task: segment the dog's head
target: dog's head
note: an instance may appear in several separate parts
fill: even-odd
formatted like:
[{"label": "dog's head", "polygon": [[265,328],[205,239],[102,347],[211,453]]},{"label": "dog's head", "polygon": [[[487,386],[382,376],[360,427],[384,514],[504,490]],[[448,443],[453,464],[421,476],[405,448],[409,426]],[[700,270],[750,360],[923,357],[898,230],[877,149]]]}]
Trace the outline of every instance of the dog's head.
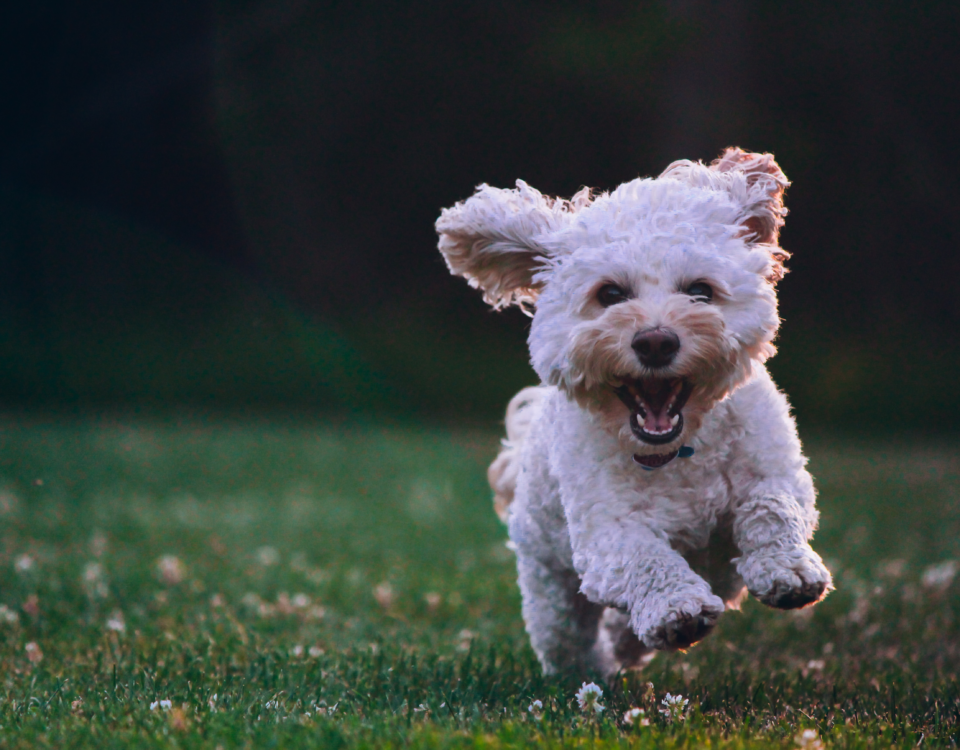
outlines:
[{"label": "dog's head", "polygon": [[495,308],[517,303],[534,313],[529,341],[532,364],[544,382],[557,385],[582,406],[595,412],[637,455],[653,457],[673,452],[700,427],[704,414],[747,379],[754,361],[762,362],[775,352],[772,342],[779,326],[775,289],[787,255],[777,244],[785,213],[781,196],[789,183],[772,156],[730,148],[710,166],[688,161],[673,162],[657,179],[637,179],[594,198],[586,188],[568,201],[546,197],[519,180],[514,191],[481,186],[471,198],[443,211],[437,223],[440,248],[452,273],[464,276]]}]

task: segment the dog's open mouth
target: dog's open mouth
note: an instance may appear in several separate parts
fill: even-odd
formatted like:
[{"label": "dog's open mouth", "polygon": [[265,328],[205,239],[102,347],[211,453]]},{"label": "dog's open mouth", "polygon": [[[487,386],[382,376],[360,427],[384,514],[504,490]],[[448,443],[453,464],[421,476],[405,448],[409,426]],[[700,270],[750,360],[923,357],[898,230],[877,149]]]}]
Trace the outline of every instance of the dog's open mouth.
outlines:
[{"label": "dog's open mouth", "polygon": [[683,378],[646,378],[642,379],[625,379],[622,385],[616,389],[617,395],[631,411],[630,425],[634,435],[643,442],[652,445],[663,445],[672,442],[682,433],[684,425],[682,411],[693,389],[693,385]]}]

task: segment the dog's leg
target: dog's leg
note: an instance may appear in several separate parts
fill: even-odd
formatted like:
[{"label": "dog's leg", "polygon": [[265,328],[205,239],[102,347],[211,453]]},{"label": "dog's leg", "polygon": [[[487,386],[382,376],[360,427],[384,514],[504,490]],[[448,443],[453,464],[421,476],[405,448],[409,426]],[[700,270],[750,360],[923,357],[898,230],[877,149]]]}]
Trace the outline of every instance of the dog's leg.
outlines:
[{"label": "dog's leg", "polygon": [[600,666],[602,671],[608,679],[620,671],[639,668],[647,665],[655,655],[655,651],[645,646],[633,631],[630,625],[630,617],[628,613],[615,608],[606,608],[600,623],[597,641],[594,647],[594,662]]},{"label": "dog's leg", "polygon": [[[725,609],[724,602],[712,592],[709,585],[693,571],[685,559],[669,545],[667,541],[645,526],[612,529],[577,524],[579,533],[574,543],[574,563],[582,573],[582,590],[592,601],[600,601],[630,613],[630,626],[647,649],[683,649],[702,639],[714,626]],[[619,543],[611,544],[610,539],[619,539]]]},{"label": "dog's leg", "polygon": [[519,548],[518,553],[519,586],[521,590],[523,616],[534,650],[547,674],[570,668],[608,673],[609,666],[599,662],[593,650],[598,634],[598,625],[604,610],[603,606],[589,601],[580,591],[580,580],[574,571],[565,569],[558,565],[548,565]]},{"label": "dog's leg", "polygon": [[734,449],[730,482],[739,500],[732,505],[734,542],[741,553],[735,561],[737,571],[752,595],[769,606],[786,609],[798,608],[819,601],[832,587],[831,575],[809,543],[817,524],[813,481],[805,467],[806,463],[785,396],[777,390],[765,369],[756,369],[754,379],[738,393],[738,408],[740,422],[750,426]]},{"label": "dog's leg", "polygon": [[817,602],[832,588],[832,578],[819,555],[809,546],[808,539],[811,533],[811,524],[799,503],[788,495],[771,493],[747,501],[737,509],[734,527],[735,542],[743,554],[736,562],[737,570],[751,594],[765,604],[782,609],[795,609]]}]

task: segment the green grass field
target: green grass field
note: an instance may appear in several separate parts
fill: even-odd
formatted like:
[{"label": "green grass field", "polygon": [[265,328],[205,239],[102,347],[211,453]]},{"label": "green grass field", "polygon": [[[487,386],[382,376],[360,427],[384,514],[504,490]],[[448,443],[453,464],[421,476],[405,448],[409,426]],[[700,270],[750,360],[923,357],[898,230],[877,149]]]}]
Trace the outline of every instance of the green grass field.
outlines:
[{"label": "green grass field", "polygon": [[[421,428],[397,429],[287,421],[7,418],[0,425],[0,746],[5,747],[671,747],[954,747],[960,734],[960,598],[949,560],[960,559],[960,460],[957,442],[809,440],[810,463],[821,493],[822,524],[815,543],[835,573],[838,590],[818,608],[797,613],[772,612],[750,600],[741,614],[729,613],[712,636],[685,654],[660,655],[645,671],[604,686],[602,715],[581,714],[573,696],[581,681],[574,676],[544,679],[525,639],[506,534],[493,514],[483,472],[496,448],[497,434]],[[668,692],[690,699],[684,719],[669,719],[656,709]],[[643,707],[650,725],[629,727],[620,720],[629,707]],[[534,699],[544,704],[537,716],[527,710]]]}]

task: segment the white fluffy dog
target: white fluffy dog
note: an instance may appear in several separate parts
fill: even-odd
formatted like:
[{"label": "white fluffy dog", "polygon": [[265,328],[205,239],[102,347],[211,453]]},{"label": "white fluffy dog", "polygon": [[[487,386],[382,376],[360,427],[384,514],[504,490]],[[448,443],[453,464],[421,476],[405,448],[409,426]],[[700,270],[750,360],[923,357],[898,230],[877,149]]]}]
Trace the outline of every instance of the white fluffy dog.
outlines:
[{"label": "white fluffy dog", "polygon": [[488,472],[516,550],[524,618],[535,651],[547,673],[569,668],[611,673],[645,663],[656,649],[684,649],[707,635],[727,606],[736,609],[746,590],[767,605],[790,610],[817,602],[832,588],[831,575],[809,544],[816,525],[815,492],[786,399],[764,368],[779,326],[775,287],[788,254],[777,246],[787,180],[772,156],[729,149],[711,165],[678,160],[656,179],[638,179],[595,197],[585,188],[568,201],[546,197],[519,180],[514,191],[481,186],[471,198],[443,211],[438,223],[439,247],[452,273],[464,276],[495,308],[515,303],[533,311],[529,345],[532,363],[543,384],[520,392],[509,405],[505,447]]}]

